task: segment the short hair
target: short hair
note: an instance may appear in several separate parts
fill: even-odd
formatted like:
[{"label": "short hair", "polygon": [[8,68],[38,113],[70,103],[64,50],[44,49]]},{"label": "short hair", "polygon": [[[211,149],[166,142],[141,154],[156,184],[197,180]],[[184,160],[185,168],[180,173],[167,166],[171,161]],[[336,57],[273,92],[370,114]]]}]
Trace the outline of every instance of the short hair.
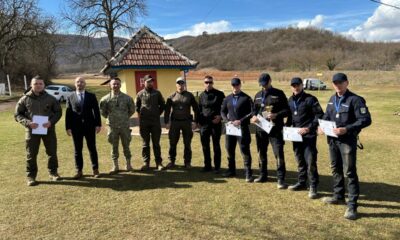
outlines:
[{"label": "short hair", "polygon": [[211,75],[207,75],[203,78],[206,79],[213,81],[213,77]]},{"label": "short hair", "polygon": [[112,80],[116,80],[120,82],[121,82],[121,79],[117,77],[114,77],[110,79],[110,83]]},{"label": "short hair", "polygon": [[77,79],[82,79],[86,81],[86,80],[83,76],[79,76],[75,78],[75,82]]},{"label": "short hair", "polygon": [[34,76],[31,80],[32,81],[36,80],[34,81],[39,80],[44,81],[41,77],[40,75],[38,75]]}]

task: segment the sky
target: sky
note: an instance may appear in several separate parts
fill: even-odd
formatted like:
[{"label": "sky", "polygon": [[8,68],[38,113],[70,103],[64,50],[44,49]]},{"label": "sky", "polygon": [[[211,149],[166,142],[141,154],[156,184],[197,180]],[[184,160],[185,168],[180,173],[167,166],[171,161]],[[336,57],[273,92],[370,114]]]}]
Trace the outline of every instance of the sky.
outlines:
[{"label": "sky", "polygon": [[[159,35],[167,39],[174,38],[186,35],[195,36],[200,35],[205,31],[210,34],[215,33],[237,31],[247,31],[266,30],[276,28],[296,27],[301,28],[311,27],[325,29],[362,41],[400,41],[400,0],[377,0],[384,3],[399,7],[399,9],[391,7],[368,0],[147,0],[147,15],[139,18],[137,23],[137,27],[147,26]],[[39,6],[45,14],[59,16],[63,0],[39,0]]]}]

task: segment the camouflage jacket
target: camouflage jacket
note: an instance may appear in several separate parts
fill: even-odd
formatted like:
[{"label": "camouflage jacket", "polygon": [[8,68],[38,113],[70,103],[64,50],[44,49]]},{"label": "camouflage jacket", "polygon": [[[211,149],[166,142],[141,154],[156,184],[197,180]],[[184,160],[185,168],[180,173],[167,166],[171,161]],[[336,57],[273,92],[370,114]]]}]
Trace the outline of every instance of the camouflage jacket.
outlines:
[{"label": "camouflage jacket", "polygon": [[107,119],[106,124],[113,128],[129,127],[130,126],[129,122],[130,118],[135,112],[135,105],[133,99],[128,95],[121,92],[117,95],[113,95],[115,94],[110,93],[104,96],[100,101],[100,111],[102,116]]}]

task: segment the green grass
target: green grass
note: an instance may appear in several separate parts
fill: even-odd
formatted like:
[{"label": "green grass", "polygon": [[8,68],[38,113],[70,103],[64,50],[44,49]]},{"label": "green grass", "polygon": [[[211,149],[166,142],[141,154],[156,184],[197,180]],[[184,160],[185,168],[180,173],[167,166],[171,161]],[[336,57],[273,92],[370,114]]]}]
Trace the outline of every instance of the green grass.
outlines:
[{"label": "green grass", "polygon": [[[319,200],[309,200],[306,192],[277,191],[274,180],[264,184],[246,184],[242,176],[231,179],[226,179],[212,173],[203,174],[199,172],[203,162],[199,135],[195,134],[192,145],[194,168],[188,171],[181,168],[171,171],[142,173],[137,171],[113,176],[105,175],[98,179],[87,177],[79,181],[67,179],[59,182],[49,182],[46,167],[46,157],[42,146],[38,157],[40,186],[34,187],[25,187],[25,164],[24,129],[14,121],[12,110],[0,112],[0,146],[2,155],[0,163],[0,239],[295,239],[400,239],[400,181],[398,176],[400,169],[399,155],[400,131],[398,126],[400,117],[392,114],[400,109],[400,97],[397,90],[389,85],[374,86],[350,85],[351,90],[365,97],[373,117],[373,124],[362,132],[361,139],[366,149],[358,152],[358,171],[361,183],[360,218],[356,221],[348,221],[343,218],[345,206],[326,206]],[[68,178],[74,174],[74,167],[72,139],[64,133],[64,118],[57,124],[59,171],[62,176]],[[319,153],[320,191],[322,197],[331,194],[331,179],[326,139],[319,136],[318,145]],[[106,140],[106,134],[103,130],[97,137],[101,173],[107,172],[111,168],[110,147]],[[286,143],[285,150],[289,184],[296,182],[296,168],[291,143]],[[141,166],[141,139],[135,136],[131,144],[134,168]],[[312,92],[318,96],[324,109],[332,91]],[[247,81],[243,89],[252,96],[258,88],[255,82]],[[269,151],[269,174],[275,181],[275,160]],[[162,136],[162,156],[167,163],[168,136]],[[258,167],[254,135],[251,146],[254,170]],[[95,91],[99,98],[108,91],[105,87],[90,86],[90,90]],[[91,174],[88,152],[84,148],[85,174]],[[183,165],[182,139],[178,147],[178,164]],[[285,82],[276,82],[275,86],[284,89],[288,96],[290,91]],[[230,89],[227,80],[216,83],[217,88]],[[201,82],[193,81],[190,90],[201,90]],[[237,165],[242,169],[243,162],[238,152]],[[223,168],[227,167],[226,154],[223,149]],[[221,147],[226,141],[222,138]]]}]

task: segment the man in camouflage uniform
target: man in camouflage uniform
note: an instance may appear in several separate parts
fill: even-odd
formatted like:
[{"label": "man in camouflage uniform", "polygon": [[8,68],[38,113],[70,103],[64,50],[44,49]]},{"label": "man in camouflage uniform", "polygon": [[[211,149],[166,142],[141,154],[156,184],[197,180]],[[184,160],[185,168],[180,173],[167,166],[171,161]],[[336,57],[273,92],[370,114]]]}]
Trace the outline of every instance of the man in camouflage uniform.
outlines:
[{"label": "man in camouflage uniform", "polygon": [[[164,121],[168,130],[169,128],[169,142],[170,140],[169,159],[170,161],[166,167],[170,168],[175,166],[176,154],[176,147],[179,140],[181,129],[182,131],[184,146],[184,164],[186,169],[191,167],[192,150],[191,152],[191,142],[193,135],[193,129],[197,128],[198,116],[198,105],[192,93],[186,91],[186,85],[185,81],[182,77],[178,77],[176,81],[176,87],[177,91],[170,96],[167,100],[164,117]],[[190,108],[192,108],[195,116],[194,123]]]},{"label": "man in camouflage uniform", "polygon": [[165,101],[160,91],[154,89],[153,83],[154,81],[150,75],[146,75],[144,78],[145,84],[145,88],[140,91],[137,95],[136,100],[136,110],[138,113],[139,118],[140,134],[142,138],[143,142],[142,149],[143,165],[141,169],[143,171],[149,169],[150,163],[150,137],[152,141],[154,156],[155,156],[156,168],[159,170],[163,170],[160,143],[161,131],[160,116],[164,111],[165,105]]},{"label": "man in camouflage uniform", "polygon": [[[40,141],[43,140],[48,158],[48,168],[51,180],[56,181],[61,179],[57,171],[58,166],[57,149],[57,141],[55,128],[55,124],[58,122],[62,115],[62,110],[58,101],[44,90],[45,86],[44,81],[38,75],[31,80],[31,89],[21,97],[16,106],[15,111],[15,120],[25,126],[26,132],[26,147],[27,157],[26,161],[27,183],[28,186],[32,186],[37,185],[36,178],[38,170],[37,165],[37,156],[40,145]],[[42,127],[47,128],[47,134],[45,135],[32,134],[32,129],[36,129],[39,127],[38,123],[33,122],[33,116],[44,116],[48,117],[48,122],[44,123]]]},{"label": "man in camouflage uniform", "polygon": [[107,119],[105,123],[109,126],[108,131],[108,140],[112,145],[112,150],[111,155],[114,165],[109,174],[115,174],[119,172],[119,167],[118,162],[119,154],[118,147],[120,138],[123,148],[123,150],[126,161],[126,171],[132,171],[133,169],[131,165],[131,153],[129,146],[131,140],[130,117],[135,113],[135,106],[132,98],[126,94],[125,94],[120,91],[121,85],[121,80],[118,78],[112,78],[110,84],[111,92],[102,98],[100,102],[100,107],[101,115]]}]

